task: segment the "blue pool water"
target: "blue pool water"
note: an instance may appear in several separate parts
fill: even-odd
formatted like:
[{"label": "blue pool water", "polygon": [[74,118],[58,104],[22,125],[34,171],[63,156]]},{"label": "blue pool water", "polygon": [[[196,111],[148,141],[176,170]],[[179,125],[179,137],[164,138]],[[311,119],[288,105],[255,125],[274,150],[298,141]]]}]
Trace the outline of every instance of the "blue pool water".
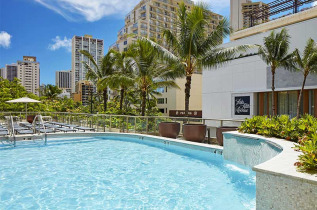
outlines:
[{"label": "blue pool water", "polygon": [[255,209],[255,173],[248,168],[223,159],[221,155],[208,152],[198,151],[176,146],[129,138],[107,137],[83,137],[79,138],[48,139],[48,146],[37,145],[30,142],[19,142],[16,148],[0,149],[0,209],[116,209],[243,209]]}]

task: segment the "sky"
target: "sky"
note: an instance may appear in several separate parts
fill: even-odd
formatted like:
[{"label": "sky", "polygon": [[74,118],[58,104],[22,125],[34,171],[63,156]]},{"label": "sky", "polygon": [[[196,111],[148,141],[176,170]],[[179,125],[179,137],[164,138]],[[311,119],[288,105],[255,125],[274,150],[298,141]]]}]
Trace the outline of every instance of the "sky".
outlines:
[{"label": "sky", "polygon": [[[39,63],[40,61],[40,78],[41,84],[55,84],[55,71],[60,70],[71,70],[71,38],[75,35],[82,36],[86,34],[93,35],[94,38],[104,39],[105,52],[107,52],[109,46],[115,42],[117,37],[117,33],[124,25],[124,16],[141,0],[0,0],[0,69],[7,64],[15,63],[24,56],[36,56]],[[228,18],[230,11],[230,0],[204,0],[209,6],[211,10]],[[271,2],[268,0],[264,0],[264,2]],[[195,3],[200,0],[194,0]]]}]

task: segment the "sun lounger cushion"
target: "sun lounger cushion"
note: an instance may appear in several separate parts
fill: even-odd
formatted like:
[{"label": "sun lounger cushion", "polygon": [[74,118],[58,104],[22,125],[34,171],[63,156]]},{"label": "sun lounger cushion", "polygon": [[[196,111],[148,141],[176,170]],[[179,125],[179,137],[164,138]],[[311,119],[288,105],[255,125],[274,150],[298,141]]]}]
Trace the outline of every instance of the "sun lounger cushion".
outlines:
[{"label": "sun lounger cushion", "polygon": [[76,132],[77,130],[76,129],[66,128],[58,128],[55,130],[66,132]]},{"label": "sun lounger cushion", "polygon": [[76,127],[76,129],[86,131],[86,130],[89,131],[95,131],[95,129],[94,128],[84,127]]}]

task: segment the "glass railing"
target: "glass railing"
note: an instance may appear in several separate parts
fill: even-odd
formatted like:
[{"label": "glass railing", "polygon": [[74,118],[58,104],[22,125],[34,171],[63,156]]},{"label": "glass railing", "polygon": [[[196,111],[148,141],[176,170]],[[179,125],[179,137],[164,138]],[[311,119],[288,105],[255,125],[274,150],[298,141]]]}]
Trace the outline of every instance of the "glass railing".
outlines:
[{"label": "glass railing", "polygon": [[[216,128],[224,126],[240,126],[243,120],[224,119],[209,119],[186,117],[153,116],[139,116],[121,115],[99,114],[76,113],[54,112],[28,112],[27,116],[28,115],[34,115],[41,114],[45,119],[49,118],[53,121],[75,125],[88,127],[95,128],[96,131],[101,132],[114,132],[137,133],[141,133],[155,135],[159,135],[158,126],[160,122],[179,122],[183,127],[183,124],[206,124],[208,128],[208,134],[210,138],[215,138],[216,134]],[[5,123],[5,116],[16,116],[21,121],[26,121],[27,119],[25,112],[0,112],[0,123]],[[182,130],[180,134],[182,136]]]}]

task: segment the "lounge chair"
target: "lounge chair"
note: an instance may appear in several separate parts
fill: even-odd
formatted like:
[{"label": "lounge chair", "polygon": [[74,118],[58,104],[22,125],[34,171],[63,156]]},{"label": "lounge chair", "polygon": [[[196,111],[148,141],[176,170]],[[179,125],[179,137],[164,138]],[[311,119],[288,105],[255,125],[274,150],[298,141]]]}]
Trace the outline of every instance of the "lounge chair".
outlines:
[{"label": "lounge chair", "polygon": [[8,130],[0,130],[0,136],[3,136],[8,135]]},{"label": "lounge chair", "polygon": [[52,129],[47,129],[39,128],[41,129],[37,128],[36,127],[36,131],[42,133],[54,133],[56,132]]},{"label": "lounge chair", "polygon": [[34,131],[32,130],[16,130],[16,133],[21,135],[26,134],[34,134]]},{"label": "lounge chair", "polygon": [[70,132],[77,132],[77,130],[72,128],[67,128],[64,127],[60,128],[56,128],[57,131],[61,131],[65,133]]},{"label": "lounge chair", "polygon": [[83,130],[84,132],[89,131],[95,131],[95,129],[94,128],[84,127],[77,127],[74,129]]},{"label": "lounge chair", "polygon": [[54,125],[46,123],[46,124],[43,125],[47,128],[49,128],[53,129],[60,128],[60,126],[56,125]]},{"label": "lounge chair", "polygon": [[64,127],[73,128],[80,127],[80,126],[72,124],[67,124],[65,125],[64,126]]}]

